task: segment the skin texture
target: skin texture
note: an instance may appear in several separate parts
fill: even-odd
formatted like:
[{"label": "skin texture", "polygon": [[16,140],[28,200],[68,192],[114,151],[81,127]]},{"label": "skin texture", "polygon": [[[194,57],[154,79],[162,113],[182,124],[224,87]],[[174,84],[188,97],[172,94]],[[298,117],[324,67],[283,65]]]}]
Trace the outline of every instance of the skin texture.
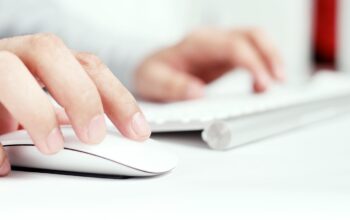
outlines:
[{"label": "skin texture", "polygon": [[[150,137],[150,129],[134,98],[129,92],[100,60],[99,58],[91,54],[72,52],[57,36],[50,34],[38,34],[9,38],[0,40],[0,134],[13,131],[22,128],[26,129],[37,147],[43,154],[54,154],[63,148],[64,140],[59,127],[60,123],[68,123],[72,125],[77,136],[80,140],[88,144],[96,144],[102,141],[106,134],[106,127],[104,119],[104,112],[108,116],[123,135],[131,139],[142,141]],[[11,170],[5,150],[0,145],[0,177],[5,175]],[[42,87],[46,88],[52,96],[64,109],[58,109],[54,108]]]},{"label": "skin texture", "polygon": [[[90,144],[98,143],[105,137],[106,127],[102,114],[106,113],[111,120],[123,135],[132,139],[141,141],[147,139],[150,134],[150,130],[144,118],[133,97],[114,76],[108,68],[93,54],[70,51],[58,37],[51,34],[38,34],[4,39],[0,40],[0,134],[23,128],[27,130],[38,148],[42,153],[51,154],[58,152],[63,146],[63,139],[58,124],[72,124],[76,134],[81,141]],[[167,102],[199,98],[203,96],[205,84],[209,83],[218,78],[227,72],[236,68],[246,68],[251,73],[253,80],[253,88],[255,92],[264,92],[273,81],[284,81],[284,76],[282,60],[275,47],[267,35],[259,29],[225,30],[209,28],[194,31],[177,44],[161,50],[147,57],[136,70],[135,85],[136,91],[139,96],[153,101]],[[0,145],[0,176],[6,175],[11,169],[5,152]],[[46,88],[63,109],[55,109],[50,102],[42,87]]]},{"label": "skin texture", "polygon": [[283,81],[285,77],[283,70],[283,65],[281,57],[269,37],[262,31],[258,29],[224,30],[209,28],[197,30],[190,34],[179,43],[171,47],[163,49],[150,56],[141,64],[137,70],[135,80],[136,91],[139,96],[149,100],[165,102],[175,101],[198,98],[203,96],[205,84],[209,83],[218,78],[227,72],[236,68],[245,68],[251,73],[253,80],[253,88],[255,92],[264,92],[273,81]]}]

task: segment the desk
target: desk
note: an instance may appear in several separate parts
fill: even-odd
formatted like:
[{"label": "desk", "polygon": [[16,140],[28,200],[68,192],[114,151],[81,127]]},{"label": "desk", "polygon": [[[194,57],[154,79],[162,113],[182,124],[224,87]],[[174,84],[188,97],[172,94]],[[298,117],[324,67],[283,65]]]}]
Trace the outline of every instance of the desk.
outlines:
[{"label": "desk", "polygon": [[65,216],[76,217],[80,219],[118,219],[222,219],[235,219],[235,217],[270,219],[309,219],[313,217],[320,219],[350,219],[350,115],[346,115],[233,150],[224,152],[208,150],[196,134],[157,135],[155,138],[165,142],[175,142],[168,149],[178,154],[180,161],[177,169],[166,175],[154,178],[118,180],[19,172],[14,172],[7,178],[0,179],[0,218],[13,216],[20,217],[38,216],[51,218]]}]

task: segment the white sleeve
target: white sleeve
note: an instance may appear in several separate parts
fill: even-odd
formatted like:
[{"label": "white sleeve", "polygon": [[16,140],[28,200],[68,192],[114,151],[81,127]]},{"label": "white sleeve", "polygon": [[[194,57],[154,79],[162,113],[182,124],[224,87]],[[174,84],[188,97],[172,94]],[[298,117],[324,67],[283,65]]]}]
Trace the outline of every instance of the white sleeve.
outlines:
[{"label": "white sleeve", "polygon": [[143,58],[154,50],[159,47],[156,42],[150,43],[149,39],[146,43],[143,39],[137,37],[116,35],[96,27],[92,27],[86,22],[67,12],[53,1],[48,0],[44,1],[30,0],[21,1],[5,0],[0,0],[0,38],[18,35],[31,34],[41,32],[51,32],[62,38],[70,48],[80,51],[86,51],[91,52],[97,55],[102,59],[129,90],[134,91],[133,82],[133,74],[136,67]]}]

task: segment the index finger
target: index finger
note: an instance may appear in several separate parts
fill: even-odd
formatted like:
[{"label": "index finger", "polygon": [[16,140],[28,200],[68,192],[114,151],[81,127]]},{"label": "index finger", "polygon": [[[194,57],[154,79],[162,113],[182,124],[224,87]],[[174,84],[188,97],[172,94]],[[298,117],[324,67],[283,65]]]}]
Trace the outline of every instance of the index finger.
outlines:
[{"label": "index finger", "polygon": [[19,57],[30,71],[44,83],[49,92],[60,105],[66,110],[75,132],[81,141],[90,144],[95,144],[101,142],[106,133],[102,103],[99,94],[95,85],[71,52],[66,46],[62,40],[54,35],[50,34],[38,34],[32,35],[22,36],[10,39],[1,42],[0,46],[6,50],[11,51]]},{"label": "index finger", "polygon": [[253,46],[257,49],[257,51],[263,59],[267,67],[270,71],[272,75],[275,79],[283,81],[285,78],[285,76],[283,64],[282,57],[276,47],[267,34],[263,31],[259,29],[255,29],[251,30],[245,31],[245,33],[248,39],[252,42]]},{"label": "index finger", "polygon": [[76,57],[95,84],[100,94],[105,112],[114,124],[123,135],[132,139],[141,141],[147,139],[150,135],[151,132],[147,122],[143,114],[132,95],[121,83],[101,60],[94,55],[87,53],[75,53]]}]

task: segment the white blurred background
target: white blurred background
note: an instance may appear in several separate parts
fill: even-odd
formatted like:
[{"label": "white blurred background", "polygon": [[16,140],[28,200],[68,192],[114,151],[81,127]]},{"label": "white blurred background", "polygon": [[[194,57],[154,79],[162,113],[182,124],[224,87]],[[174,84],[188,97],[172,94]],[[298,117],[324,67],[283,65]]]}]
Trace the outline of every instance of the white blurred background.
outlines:
[{"label": "white blurred background", "polygon": [[261,1],[253,0],[149,0],[130,0],[126,1],[118,0],[77,0],[75,1],[60,1],[61,4],[84,19],[91,23],[91,25],[95,25],[117,34],[137,36],[158,41],[162,44],[172,43],[178,40],[194,28],[205,25],[218,26],[237,28],[244,26],[252,27],[255,26],[265,29],[275,42],[283,55],[286,66],[288,80],[291,82],[297,82],[302,81],[311,74],[311,12],[312,0],[265,0]]}]

